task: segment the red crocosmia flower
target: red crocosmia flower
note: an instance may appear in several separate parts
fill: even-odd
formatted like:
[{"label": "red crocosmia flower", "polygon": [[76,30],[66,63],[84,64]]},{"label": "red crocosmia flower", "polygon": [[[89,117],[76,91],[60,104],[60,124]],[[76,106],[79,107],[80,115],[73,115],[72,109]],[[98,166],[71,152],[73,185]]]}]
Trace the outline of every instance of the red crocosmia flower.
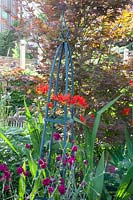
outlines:
[{"label": "red crocosmia flower", "polygon": [[8,171],[4,171],[4,176],[6,180],[9,180],[11,177],[11,173]]},{"label": "red crocosmia flower", "polygon": [[85,99],[83,99],[85,98],[79,95],[74,95],[71,100],[71,104],[74,105],[79,106],[85,108],[89,107],[88,106],[88,105]]},{"label": "red crocosmia flower", "polygon": [[21,175],[24,171],[24,170],[21,166],[16,169],[18,170],[16,170],[19,175]]},{"label": "red crocosmia flower", "polygon": [[80,115],[80,121],[84,123],[86,123],[86,120],[84,116],[82,115]]},{"label": "red crocosmia flower", "polygon": [[65,184],[62,184],[58,186],[58,190],[61,195],[64,195],[66,191],[66,189],[64,185]]},{"label": "red crocosmia flower", "polygon": [[129,82],[129,86],[130,84],[133,88],[133,81],[131,79]]},{"label": "red crocosmia flower", "polygon": [[9,185],[5,185],[4,187],[4,191],[7,192],[10,188],[10,186]]},{"label": "red crocosmia flower", "polygon": [[61,135],[59,133],[55,132],[54,131],[53,136],[54,140],[58,140],[57,141],[61,139]]},{"label": "red crocosmia flower", "polygon": [[52,95],[52,98],[50,98],[54,101],[58,101],[60,104],[65,105],[71,105],[80,106],[84,108],[87,108],[88,106],[87,102],[86,101],[82,96],[78,95],[71,96],[68,92],[68,94],[64,94],[64,95],[61,93],[57,95]]},{"label": "red crocosmia flower", "polygon": [[92,114],[90,114],[90,118],[93,119],[95,118],[95,116],[92,112]]},{"label": "red crocosmia flower", "polygon": [[44,178],[46,179],[43,179],[42,183],[44,186],[48,186],[52,181],[48,178]]},{"label": "red crocosmia flower", "polygon": [[28,177],[30,174],[30,172],[29,171],[26,171],[22,173],[26,176],[24,177]]},{"label": "red crocosmia flower", "polygon": [[48,108],[53,108],[54,104],[53,106],[53,103],[49,102],[48,104]]},{"label": "red crocosmia flower", "polygon": [[78,148],[77,146],[73,146],[72,149],[73,152],[77,152]]},{"label": "red crocosmia flower", "polygon": [[53,95],[52,98],[52,100],[57,101],[61,104],[64,105],[70,104],[71,96],[70,94],[64,94],[64,95],[61,93],[57,95]]},{"label": "red crocosmia flower", "polygon": [[67,94],[63,95],[62,93],[58,95],[58,99],[59,103],[61,103],[63,105],[70,104],[71,95],[69,94]]},{"label": "red crocosmia flower", "polygon": [[109,165],[109,171],[110,173],[114,173],[115,171],[115,166],[111,165],[110,167]]},{"label": "red crocosmia flower", "polygon": [[3,163],[4,164],[0,164],[0,171],[4,171],[3,172],[7,170],[8,170],[8,169],[7,165]]},{"label": "red crocosmia flower", "polygon": [[48,192],[49,194],[53,193],[54,189],[52,186],[49,186],[48,188]]},{"label": "red crocosmia flower", "polygon": [[128,108],[124,108],[122,111],[122,115],[127,116],[129,115],[131,109],[127,107]]},{"label": "red crocosmia flower", "polygon": [[40,95],[43,95],[47,93],[49,88],[48,84],[46,85],[44,85],[40,84],[40,85],[36,87],[36,93]]},{"label": "red crocosmia flower", "polygon": [[58,96],[54,94],[53,94],[51,98],[51,100],[56,101],[58,101]]}]

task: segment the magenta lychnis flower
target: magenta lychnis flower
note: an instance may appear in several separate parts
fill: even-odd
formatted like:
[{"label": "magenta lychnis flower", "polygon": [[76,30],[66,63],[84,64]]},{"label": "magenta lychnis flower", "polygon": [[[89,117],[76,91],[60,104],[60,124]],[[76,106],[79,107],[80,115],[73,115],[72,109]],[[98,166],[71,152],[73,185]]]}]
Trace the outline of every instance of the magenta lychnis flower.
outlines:
[{"label": "magenta lychnis flower", "polygon": [[48,186],[52,181],[51,182],[50,178],[47,178],[43,179],[42,183],[44,186]]},{"label": "magenta lychnis flower", "polygon": [[30,172],[28,171],[24,171],[23,173],[27,178],[29,176]]},{"label": "magenta lychnis flower", "polygon": [[11,173],[7,170],[8,171],[4,171],[4,176],[6,180],[9,180],[11,177]]},{"label": "magenta lychnis flower", "polygon": [[38,162],[39,162],[40,166],[41,165],[45,162],[45,159],[41,158],[40,158]]},{"label": "magenta lychnis flower", "polygon": [[48,192],[49,194],[53,193],[54,189],[52,186],[49,186],[48,188]]},{"label": "magenta lychnis flower", "polygon": [[61,139],[61,135],[57,132],[54,132],[53,135],[53,139],[58,141],[59,140]]},{"label": "magenta lychnis flower", "polygon": [[66,191],[65,185],[63,184],[62,184],[58,186],[58,190],[61,195],[64,195]]},{"label": "magenta lychnis flower", "polygon": [[86,160],[85,160],[82,162],[86,165],[88,165],[88,161]]},{"label": "magenta lychnis flower", "polygon": [[71,167],[75,161],[76,160],[74,156],[72,156],[67,159],[67,163],[70,164]]},{"label": "magenta lychnis flower", "polygon": [[45,169],[47,167],[47,163],[45,159],[41,158],[42,159],[38,159],[40,160],[38,161],[41,169]]},{"label": "magenta lychnis flower", "polygon": [[31,144],[28,144],[28,143],[24,146],[28,149],[32,148],[31,147]]},{"label": "magenta lychnis flower", "polygon": [[112,166],[108,166],[110,167],[108,168],[110,173],[114,173],[115,171],[115,166],[114,165],[110,165]]},{"label": "magenta lychnis flower", "polygon": [[61,161],[62,160],[62,156],[60,155],[59,154],[56,158],[57,161]]},{"label": "magenta lychnis flower", "polygon": [[73,153],[74,152],[77,152],[78,148],[78,147],[74,145],[72,148]]},{"label": "magenta lychnis flower", "polygon": [[4,187],[4,191],[7,192],[10,188],[10,186],[9,185],[5,185]]},{"label": "magenta lychnis flower", "polygon": [[19,166],[16,171],[17,171],[17,172],[20,176],[24,171],[23,167]]},{"label": "magenta lychnis flower", "polygon": [[4,164],[0,164],[0,171],[4,171],[3,172],[7,170],[8,170],[8,169],[7,165],[3,163]]},{"label": "magenta lychnis flower", "polygon": [[64,185],[65,183],[65,179],[63,178],[60,179],[61,185]]},{"label": "magenta lychnis flower", "polygon": [[0,182],[4,180],[6,178],[4,176],[0,176]]}]

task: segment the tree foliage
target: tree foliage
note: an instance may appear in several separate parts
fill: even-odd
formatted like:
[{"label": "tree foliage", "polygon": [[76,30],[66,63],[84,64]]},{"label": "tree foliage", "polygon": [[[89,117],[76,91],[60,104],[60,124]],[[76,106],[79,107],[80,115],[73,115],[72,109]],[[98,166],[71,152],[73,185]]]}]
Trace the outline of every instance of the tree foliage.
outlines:
[{"label": "tree foliage", "polygon": [[10,57],[12,54],[12,49],[15,45],[14,40],[15,42],[15,36],[13,31],[9,30],[6,30],[0,33],[0,54],[1,56],[5,56],[9,55]]},{"label": "tree foliage", "polygon": [[[123,57],[117,52],[113,51],[113,47],[122,43],[127,44],[132,41],[132,21],[133,13],[131,7],[131,1],[125,0],[101,0],[97,1],[85,0],[53,0],[43,1],[39,0],[33,1],[37,4],[33,4],[32,1],[28,0],[23,3],[18,0],[18,5],[20,4],[22,12],[18,21],[17,32],[23,37],[27,37],[32,44],[35,44],[42,49],[42,58],[40,66],[38,68],[39,73],[46,75],[48,74],[51,67],[51,63],[53,59],[56,47],[60,42],[61,23],[60,18],[63,9],[65,12],[65,17],[68,28],[69,26],[70,35],[69,42],[72,48],[75,73],[75,92],[84,96],[88,100],[90,105],[88,110],[86,110],[86,114],[94,110],[94,112],[124,91],[127,91],[127,87],[129,82],[129,72],[127,75],[127,70],[131,72],[132,70],[132,65],[123,64]],[[125,95],[115,106],[114,111],[110,111],[115,113],[114,118],[116,120],[116,114],[118,114],[121,121],[121,110],[131,102],[132,102],[132,95],[131,92]],[[109,117],[107,112],[104,117],[106,126],[107,125]],[[34,56],[38,52],[33,48]],[[118,132],[118,127],[116,124],[116,132]]]},{"label": "tree foliage", "polygon": [[99,102],[107,100],[114,97],[119,90],[127,85],[126,78],[122,70],[126,68],[122,63],[122,57],[110,49],[121,41],[131,42],[132,30],[132,16],[133,14],[130,7],[130,1],[121,0],[117,1],[102,0],[98,1],[92,0],[94,1],[86,0],[82,1],[76,0],[59,1],[55,0],[49,1],[38,1],[33,5],[29,0],[23,6],[21,2],[23,13],[28,13],[28,15],[24,14],[19,19],[19,25],[16,29],[24,36],[28,37],[30,41],[34,42],[42,49],[43,53],[42,66],[46,66],[42,69],[47,72],[47,67],[49,67],[53,58],[55,50],[59,42],[60,26],[60,17],[63,9],[65,12],[65,17],[70,30],[70,41],[73,52],[73,59],[76,73],[75,74],[75,85],[77,91],[83,93],[88,98],[92,98]]}]

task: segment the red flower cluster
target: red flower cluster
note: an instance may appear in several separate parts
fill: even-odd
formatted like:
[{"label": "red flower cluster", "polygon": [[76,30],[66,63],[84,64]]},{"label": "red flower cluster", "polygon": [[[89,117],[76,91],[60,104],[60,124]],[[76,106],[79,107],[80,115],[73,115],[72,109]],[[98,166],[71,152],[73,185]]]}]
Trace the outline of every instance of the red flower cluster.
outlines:
[{"label": "red flower cluster", "polygon": [[82,115],[80,115],[80,121],[85,124],[90,128],[92,128],[93,127],[95,115],[93,113],[89,115],[90,119],[91,120],[87,122],[86,118]]},{"label": "red flower cluster", "polygon": [[53,95],[52,98],[53,101],[58,101],[60,104],[65,105],[70,104],[71,99],[70,101],[71,97],[71,95],[70,94],[66,94],[64,95],[61,93],[57,95]]},{"label": "red flower cluster", "polygon": [[37,86],[36,89],[36,93],[40,95],[43,95],[47,93],[49,88],[48,84],[44,85],[41,84]]},{"label": "red flower cluster", "polygon": [[80,115],[80,120],[82,123],[86,123],[86,120],[84,116],[82,115]]},{"label": "red flower cluster", "polygon": [[49,102],[48,104],[48,108],[52,109],[54,105],[52,104],[54,103]]},{"label": "red flower cluster", "polygon": [[87,102],[86,101],[83,96],[77,95],[72,96],[69,94],[64,94],[64,95],[61,93],[57,95],[53,95],[52,98],[53,101],[56,101],[63,105],[70,105],[79,106],[85,108],[89,107],[88,106]]}]

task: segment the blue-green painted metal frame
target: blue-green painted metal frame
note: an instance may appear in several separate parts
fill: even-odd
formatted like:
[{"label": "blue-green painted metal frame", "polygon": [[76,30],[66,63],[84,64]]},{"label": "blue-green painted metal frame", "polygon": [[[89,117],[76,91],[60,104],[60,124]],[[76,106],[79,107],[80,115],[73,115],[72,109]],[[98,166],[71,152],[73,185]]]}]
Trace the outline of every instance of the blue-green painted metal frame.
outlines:
[{"label": "blue-green painted metal frame", "polygon": [[[57,72],[55,84],[55,94],[58,94],[59,92],[59,75],[61,70],[62,64],[62,59],[65,60],[65,81],[64,79],[65,85],[65,91],[62,91],[62,93],[66,94],[70,93],[69,91],[70,86],[71,87],[71,93],[72,97],[74,94],[74,71],[72,59],[72,55],[70,47],[68,42],[67,41],[63,41],[59,46],[56,51],[50,75],[49,87],[48,96],[47,102],[49,103],[51,100],[51,93],[53,86],[53,79],[55,71],[56,66],[57,68]],[[43,129],[41,142],[40,149],[40,158],[44,157],[43,156],[42,154],[44,145],[46,141],[46,134],[47,124],[50,122],[52,125],[52,131],[51,135],[49,152],[48,159],[48,167],[50,164],[51,151],[52,149],[53,139],[54,125],[56,124],[60,124],[64,125],[64,136],[63,155],[63,159],[65,159],[66,152],[67,138],[67,124],[70,123],[71,125],[71,137],[73,142],[74,140],[74,122],[73,117],[74,113],[74,109],[72,106],[71,111],[71,115],[72,116],[68,117],[68,108],[66,104],[64,107],[64,116],[61,118],[56,118],[54,114],[53,114],[52,118],[50,115],[49,117],[49,110],[48,105],[47,103],[46,109],[46,113],[44,121],[44,127]],[[57,102],[55,100],[53,109],[55,114],[56,111],[56,106]],[[70,78],[71,80],[71,86],[70,85],[69,80]],[[65,58],[63,57],[64,55],[65,57]],[[71,71],[71,76],[70,74]]]}]

